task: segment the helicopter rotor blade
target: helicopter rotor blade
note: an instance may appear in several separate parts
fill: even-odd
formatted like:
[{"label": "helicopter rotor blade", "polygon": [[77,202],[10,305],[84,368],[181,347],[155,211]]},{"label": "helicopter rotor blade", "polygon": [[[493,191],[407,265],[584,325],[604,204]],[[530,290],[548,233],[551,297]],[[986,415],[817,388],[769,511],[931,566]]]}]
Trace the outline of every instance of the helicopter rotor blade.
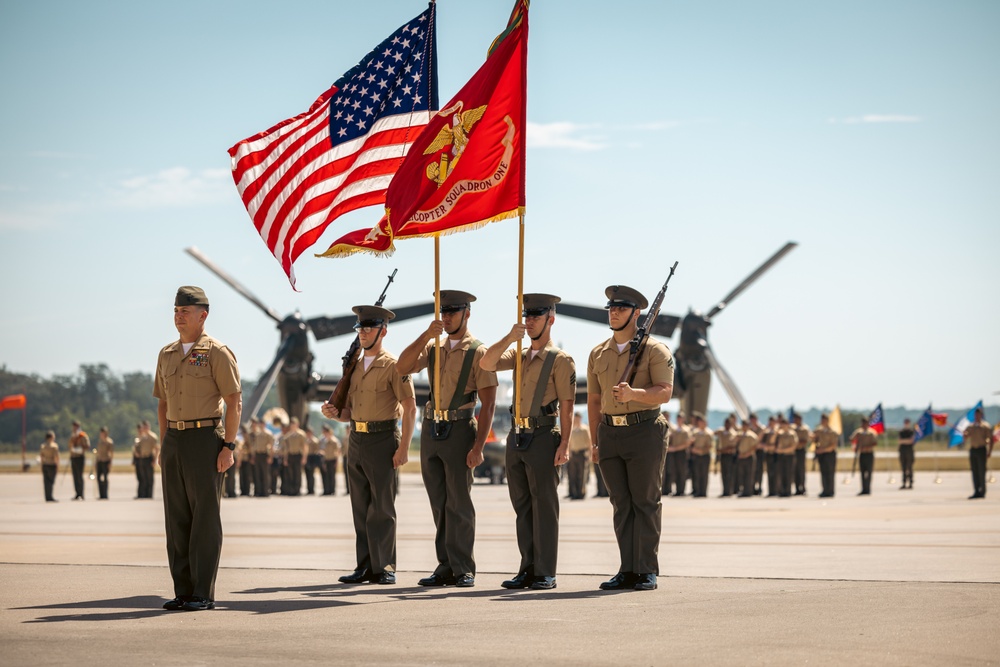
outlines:
[{"label": "helicopter rotor blade", "polygon": [[698,341],[704,352],[707,359],[715,374],[731,401],[737,414],[741,421],[746,420],[750,413],[749,407],[745,399],[731,378],[719,362],[703,337]]},{"label": "helicopter rotor blade", "polygon": [[[557,315],[562,315],[606,325],[608,324],[608,311],[604,308],[599,308],[568,303],[560,302],[556,308]],[[680,316],[665,314],[659,314],[649,330],[651,334],[668,338],[672,336],[680,321]]]},{"label": "helicopter rotor blade", "polygon": [[254,295],[245,287],[215,264],[196,247],[192,246],[184,249],[186,252],[202,264],[239,293],[250,301],[276,322],[280,323],[283,319],[277,312],[267,306]]},{"label": "helicopter rotor blade", "polygon": [[277,351],[276,355],[270,366],[262,375],[249,399],[244,407],[243,415],[252,418],[256,416],[284,364],[286,358],[293,347],[293,338],[289,336],[283,340]]},{"label": "helicopter rotor blade", "polygon": [[706,320],[710,320],[731,303],[734,298],[744,291],[747,287],[758,279],[770,268],[789,252],[799,244],[790,241],[781,248],[745,279],[716,305],[709,312],[706,316]]},{"label": "helicopter rotor blade", "polygon": [[[357,322],[357,318],[354,314],[336,317],[322,316],[309,319],[306,322],[317,340],[321,340],[332,337],[346,334],[354,333],[354,326]],[[393,322],[396,322],[434,313],[434,302],[429,302],[409,306],[405,306],[393,309],[394,317]]]}]

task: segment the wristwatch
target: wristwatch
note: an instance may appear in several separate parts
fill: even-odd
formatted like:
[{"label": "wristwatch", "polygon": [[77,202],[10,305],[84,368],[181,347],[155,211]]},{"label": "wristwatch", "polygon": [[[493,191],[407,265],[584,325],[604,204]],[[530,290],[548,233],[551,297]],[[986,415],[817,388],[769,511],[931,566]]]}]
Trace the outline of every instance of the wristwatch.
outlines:
[{"label": "wristwatch", "polygon": [[224,442],[223,445],[224,447],[230,449],[228,450],[233,451],[235,448],[235,442]]}]

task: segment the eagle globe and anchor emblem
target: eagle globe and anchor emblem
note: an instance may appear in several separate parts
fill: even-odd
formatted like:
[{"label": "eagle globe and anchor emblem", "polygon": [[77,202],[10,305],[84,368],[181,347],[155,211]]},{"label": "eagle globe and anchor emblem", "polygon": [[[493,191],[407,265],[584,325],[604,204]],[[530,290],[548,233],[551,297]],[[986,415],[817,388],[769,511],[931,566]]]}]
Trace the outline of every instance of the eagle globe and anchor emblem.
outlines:
[{"label": "eagle globe and anchor emblem", "polygon": [[452,114],[450,124],[445,124],[440,130],[435,138],[424,151],[423,155],[429,155],[437,152],[451,144],[451,151],[442,152],[439,162],[433,162],[428,165],[425,172],[428,179],[442,185],[457,164],[469,141],[469,136],[475,124],[482,118],[486,111],[487,105],[480,106],[463,112],[463,103],[460,99],[452,106],[437,113],[442,117]]}]

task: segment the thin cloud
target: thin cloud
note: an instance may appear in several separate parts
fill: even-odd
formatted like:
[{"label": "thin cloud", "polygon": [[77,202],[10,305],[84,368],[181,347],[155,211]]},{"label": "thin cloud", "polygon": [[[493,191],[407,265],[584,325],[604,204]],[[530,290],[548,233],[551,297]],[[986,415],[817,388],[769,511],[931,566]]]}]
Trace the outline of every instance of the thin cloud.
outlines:
[{"label": "thin cloud", "polygon": [[224,169],[208,169],[194,171],[181,167],[176,167],[162,170],[153,174],[133,177],[121,181],[111,189],[111,200],[114,205],[129,208],[185,207],[224,202],[232,195],[233,187],[230,172]]},{"label": "thin cloud", "polygon": [[608,147],[607,143],[603,142],[601,138],[584,134],[598,126],[578,124],[569,122],[539,123],[527,122],[527,143],[530,148],[564,148],[573,150],[588,151],[600,150]]},{"label": "thin cloud", "polygon": [[846,117],[844,118],[829,118],[828,122],[834,124],[862,124],[885,123],[917,123],[922,121],[922,118],[918,116],[898,114],[866,114],[866,115]]}]

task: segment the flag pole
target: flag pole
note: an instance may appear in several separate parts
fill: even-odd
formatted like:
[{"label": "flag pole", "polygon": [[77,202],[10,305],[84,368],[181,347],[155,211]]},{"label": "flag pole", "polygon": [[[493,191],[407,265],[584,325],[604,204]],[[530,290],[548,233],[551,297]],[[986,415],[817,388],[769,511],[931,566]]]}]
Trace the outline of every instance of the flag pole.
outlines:
[{"label": "flag pole", "polygon": [[[433,390],[434,396],[434,421],[438,423],[440,412],[440,394],[441,376],[440,372],[441,354],[441,336],[435,336],[435,345],[434,384]],[[441,320],[440,283],[440,234],[434,234],[434,241],[435,305],[435,319]]]},{"label": "flag pole", "polygon": [[[522,209],[519,215],[519,238],[518,261],[518,289],[517,322],[522,324],[523,304],[524,245],[524,221],[525,215]],[[520,400],[521,396],[522,354],[522,344],[523,336],[517,340],[517,354],[515,360],[515,375],[514,380],[515,394],[514,408],[515,434],[519,434],[521,417]]]}]

